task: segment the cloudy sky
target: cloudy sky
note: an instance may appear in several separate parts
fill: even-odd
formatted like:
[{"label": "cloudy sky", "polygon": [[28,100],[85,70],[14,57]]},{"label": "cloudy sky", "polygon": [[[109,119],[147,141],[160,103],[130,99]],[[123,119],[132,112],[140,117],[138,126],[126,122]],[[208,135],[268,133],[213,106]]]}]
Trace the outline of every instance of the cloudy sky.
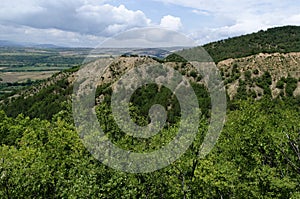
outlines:
[{"label": "cloudy sky", "polygon": [[25,42],[54,44],[64,46],[85,46],[94,47],[106,39],[124,31],[135,28],[146,27],[161,27],[177,31],[186,35],[201,44],[247,33],[255,32],[259,30],[277,26],[288,25],[300,25],[300,1],[296,0],[179,0],[65,0],[0,0],[0,40],[8,40],[20,42]]}]

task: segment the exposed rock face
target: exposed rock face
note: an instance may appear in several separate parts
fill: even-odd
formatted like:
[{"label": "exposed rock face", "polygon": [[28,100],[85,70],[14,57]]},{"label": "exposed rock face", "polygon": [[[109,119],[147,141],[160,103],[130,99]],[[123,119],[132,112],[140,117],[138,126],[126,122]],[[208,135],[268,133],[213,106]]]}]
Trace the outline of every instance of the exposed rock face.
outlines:
[{"label": "exposed rock face", "polygon": [[[277,83],[284,78],[290,77],[295,79],[298,82],[293,93],[294,96],[300,96],[300,52],[291,53],[281,54],[283,53],[266,54],[262,53],[255,55],[242,58],[233,59],[229,59],[219,62],[217,65],[223,77],[226,88],[230,98],[233,99],[238,93],[241,86],[241,81],[245,84],[247,92],[256,96],[255,99],[260,99],[264,94],[264,90],[261,86],[257,84],[257,80],[262,77],[267,71],[270,75],[272,80],[269,86],[273,98],[277,97],[281,95],[286,95],[285,89],[286,83],[284,84],[282,88],[278,88]],[[159,64],[157,61],[149,57],[121,57],[114,60],[103,72],[101,79],[96,85],[111,84],[120,78],[124,74],[131,69],[140,65]],[[63,72],[53,76],[43,83],[39,85],[23,91],[19,94],[12,97],[15,98],[22,96],[25,98],[33,95],[37,93],[42,89],[49,86],[54,85],[59,81],[66,79],[70,86],[75,82],[78,72]],[[165,65],[178,71],[185,76],[191,81],[202,84],[205,82],[204,79],[190,63],[172,62],[166,62]],[[102,95],[100,95],[97,101],[101,101]]]},{"label": "exposed rock face", "polygon": [[222,72],[225,79],[231,78],[235,75],[233,70],[237,69],[238,71],[237,77],[227,83],[227,88],[230,98],[232,98],[237,94],[237,90],[239,86],[239,80],[246,81],[245,73],[246,75],[246,71],[252,80],[252,81],[247,83],[247,91],[253,91],[257,93],[261,93],[261,89],[255,83],[255,79],[261,77],[266,72],[270,73],[272,80],[270,87],[272,93],[272,97],[276,97],[279,96],[283,89],[276,88],[277,83],[280,79],[290,77],[298,80],[297,88],[294,92],[294,96],[300,95],[300,85],[299,81],[300,75],[300,55],[299,51],[294,53],[290,53],[282,54],[283,53],[266,54],[262,53],[255,55],[243,58],[233,59],[229,59],[219,62],[217,66]]}]

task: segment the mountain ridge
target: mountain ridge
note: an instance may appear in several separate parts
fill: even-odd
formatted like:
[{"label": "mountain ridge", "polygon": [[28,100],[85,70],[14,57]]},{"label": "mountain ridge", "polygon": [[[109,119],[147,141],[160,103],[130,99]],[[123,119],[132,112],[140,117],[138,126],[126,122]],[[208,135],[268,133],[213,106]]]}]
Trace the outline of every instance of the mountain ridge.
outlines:
[{"label": "mountain ridge", "polygon": [[284,26],[278,27],[270,28],[266,30],[261,30],[258,32],[239,36],[218,41],[203,45],[203,47],[212,57],[216,63],[223,60],[231,58],[239,58],[248,56],[260,53],[274,53],[278,52],[283,53],[296,52],[300,52],[300,26]]},{"label": "mountain ridge", "polygon": [[[217,64],[223,78],[228,94],[230,100],[238,99],[253,98],[257,100],[266,95],[272,98],[297,97],[300,93],[300,48],[298,52],[277,52],[273,53],[267,52],[260,52],[255,54],[251,54],[240,58],[236,57],[220,60]],[[37,117],[40,113],[44,114],[47,113],[51,114],[45,118],[49,119],[62,107],[61,103],[66,100],[69,100],[72,93],[72,85],[77,71],[79,67],[65,71],[56,75],[40,85],[33,88],[22,91],[13,98],[3,100],[4,108],[8,115],[15,116],[22,112],[27,113],[33,117]],[[114,78],[117,78],[128,70],[134,67],[143,60],[147,60],[152,63],[157,61],[164,63],[178,71],[182,74],[188,77],[191,82],[204,85],[201,78],[191,64],[182,60],[175,56],[167,56],[165,60],[155,59],[145,56],[130,56],[120,57],[119,60],[112,64],[103,76],[104,80],[99,86],[103,89],[98,91],[96,96],[98,101],[106,97],[100,93],[108,87],[103,85],[111,84]],[[226,48],[227,44],[232,40],[236,41],[240,38],[242,42],[247,35],[245,35],[215,44],[215,49],[221,49]],[[296,35],[300,35],[300,27],[292,27],[288,26],[279,28],[281,32],[286,29],[289,34],[295,30],[299,30]],[[277,28],[271,30],[261,31],[255,34],[269,34],[273,35]],[[46,98],[49,94],[49,98],[46,104],[41,105],[42,99]],[[36,113],[33,107],[45,109]],[[219,55],[213,54],[213,60],[217,59]],[[229,52],[226,56],[231,56],[230,50],[224,52]],[[245,50],[245,52],[251,52],[251,48]],[[233,46],[231,50],[236,48],[238,46]],[[13,107],[23,107],[26,109],[18,108]],[[289,42],[289,37],[285,39]]]},{"label": "mountain ridge", "polygon": [[0,40],[0,47],[12,47],[29,48],[40,48],[44,49],[44,48],[48,49],[57,48],[68,48],[66,47],[60,46],[53,44],[42,44],[26,42],[19,42],[7,40]]}]

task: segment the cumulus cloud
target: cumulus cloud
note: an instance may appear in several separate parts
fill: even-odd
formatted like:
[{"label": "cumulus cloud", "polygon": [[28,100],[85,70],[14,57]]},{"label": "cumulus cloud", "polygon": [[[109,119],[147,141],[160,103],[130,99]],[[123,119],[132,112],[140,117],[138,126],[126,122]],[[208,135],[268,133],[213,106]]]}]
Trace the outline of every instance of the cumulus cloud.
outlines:
[{"label": "cumulus cloud", "polygon": [[300,3],[292,0],[280,1],[282,0],[242,0],[238,1],[234,0],[209,0],[211,1],[203,0],[155,0],[169,4],[173,4],[185,7],[190,8],[193,13],[201,15],[209,16],[214,19],[209,27],[202,27],[194,30],[190,35],[194,38],[198,40],[201,44],[217,40],[257,31],[263,29],[265,29],[276,26],[289,25],[300,25],[300,14],[299,16]]},{"label": "cumulus cloud", "polygon": [[[93,41],[113,36],[128,29],[153,26],[166,28],[177,31],[183,31],[199,41],[201,44],[217,40],[257,31],[261,29],[266,29],[270,27],[286,25],[300,25],[300,2],[292,0],[242,0],[238,1],[234,0],[155,0],[155,4],[148,3],[147,5],[139,4],[141,10],[128,8],[130,3],[126,1],[98,0],[73,0],[69,1],[63,0],[0,0],[0,35],[1,39],[40,41],[41,43],[53,41],[60,44],[70,42],[70,45],[88,45],[93,44]],[[177,13],[173,17],[175,10],[167,11],[168,4],[176,5]],[[153,9],[157,9],[153,18],[154,22],[142,11],[147,9],[147,14],[151,15]],[[157,2],[163,3],[161,8],[157,7],[147,7],[153,5],[158,6]],[[127,7],[121,2],[128,3]],[[54,41],[57,36],[57,42]],[[196,18],[191,18],[191,15]],[[182,21],[186,22],[184,25]],[[85,42],[79,40],[86,40]]]},{"label": "cumulus cloud", "polygon": [[[80,21],[84,24],[85,32],[92,33],[100,33],[108,35],[112,35],[124,30],[136,27],[143,27],[148,26],[151,22],[151,20],[147,18],[143,12],[139,10],[135,11],[129,10],[123,5],[116,7],[107,4],[99,6],[87,5],[81,7],[76,10],[76,17],[78,20],[76,24]],[[77,30],[80,31],[81,29]]]},{"label": "cumulus cloud", "polygon": [[164,28],[168,28],[168,29],[177,31],[181,29],[182,27],[181,19],[179,17],[175,17],[170,15],[166,15],[168,16],[165,16],[161,19],[160,26]]},{"label": "cumulus cloud", "polygon": [[0,21],[10,22],[14,24],[26,26],[39,29],[46,29],[50,28],[57,29],[85,34],[92,34],[100,36],[107,36],[115,34],[121,31],[135,27],[143,27],[148,26],[151,22],[151,20],[147,18],[143,12],[139,10],[135,11],[127,9],[124,5],[114,6],[107,4],[102,4],[99,0],[97,4],[94,1],[78,0],[69,1],[61,0],[48,1],[44,0],[33,0],[29,1],[23,0],[19,0],[13,1],[3,0],[0,4]]}]

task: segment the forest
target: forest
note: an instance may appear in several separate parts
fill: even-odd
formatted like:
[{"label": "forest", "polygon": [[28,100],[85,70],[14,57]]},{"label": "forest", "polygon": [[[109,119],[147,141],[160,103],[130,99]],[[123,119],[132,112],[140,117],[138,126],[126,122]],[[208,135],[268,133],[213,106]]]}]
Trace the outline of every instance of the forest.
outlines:
[{"label": "forest", "polygon": [[300,26],[285,26],[283,27],[277,27],[268,29],[264,31],[262,30],[257,33],[254,33],[237,37],[227,39],[215,42],[210,43],[203,46],[208,53],[212,56],[215,62],[218,62],[225,59],[232,58],[246,57],[247,56],[260,53],[273,53],[278,52],[282,53],[295,52],[300,52]]}]

